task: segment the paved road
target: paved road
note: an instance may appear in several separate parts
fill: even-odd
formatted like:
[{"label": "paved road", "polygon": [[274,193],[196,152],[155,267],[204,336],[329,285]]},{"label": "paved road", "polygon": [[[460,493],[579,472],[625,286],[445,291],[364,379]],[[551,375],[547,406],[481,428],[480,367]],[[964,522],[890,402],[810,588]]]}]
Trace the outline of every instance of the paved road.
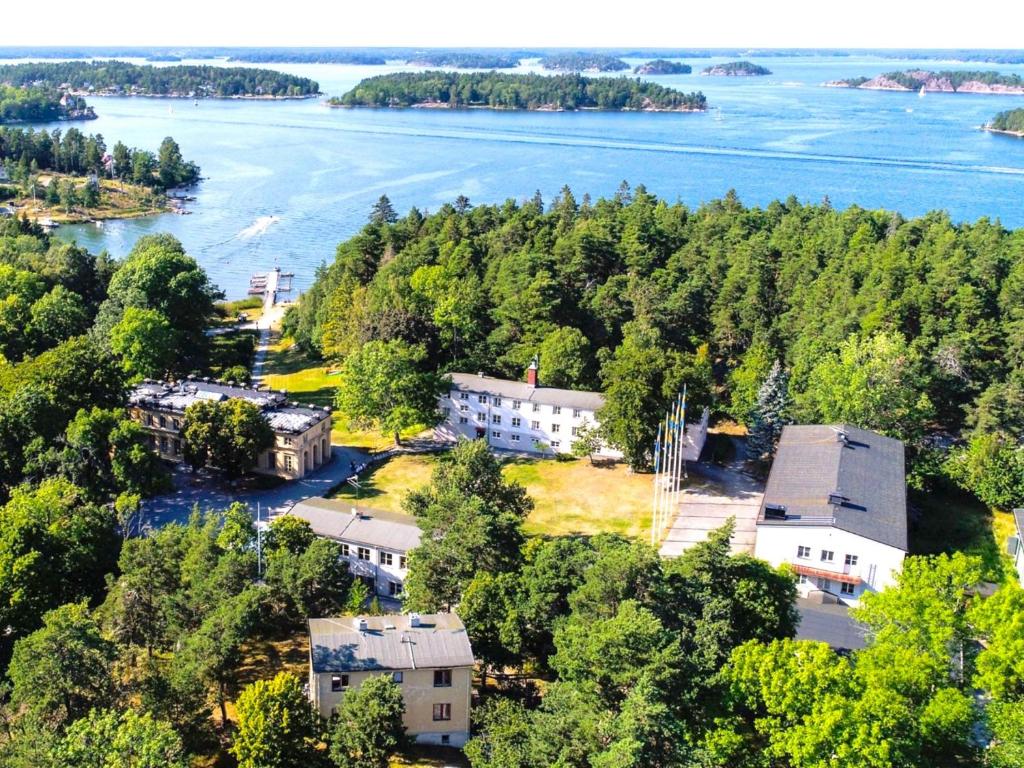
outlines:
[{"label": "paved road", "polygon": [[367,454],[357,449],[333,446],[331,461],[301,480],[287,482],[278,487],[268,490],[234,491],[225,487],[212,487],[208,477],[194,476],[186,468],[179,466],[174,469],[173,476],[175,490],[170,494],[144,501],[142,513],[142,529],[159,527],[169,523],[186,521],[196,504],[202,510],[223,510],[236,500],[249,504],[255,515],[258,502],[263,520],[268,518],[268,514],[281,514],[300,501],[311,496],[321,496],[350,475],[351,461],[358,465],[366,461]]},{"label": "paved road", "polygon": [[806,599],[798,598],[796,602],[801,619],[796,638],[802,640],[824,641],[837,650],[857,650],[866,646],[865,633],[867,628],[849,616],[849,609],[844,605],[816,603]]}]

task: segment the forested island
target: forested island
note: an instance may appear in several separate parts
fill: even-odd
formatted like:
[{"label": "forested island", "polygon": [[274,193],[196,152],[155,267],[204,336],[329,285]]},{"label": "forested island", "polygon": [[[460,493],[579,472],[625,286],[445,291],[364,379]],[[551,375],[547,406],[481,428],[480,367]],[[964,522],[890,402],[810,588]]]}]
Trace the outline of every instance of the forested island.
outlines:
[{"label": "forested island", "polygon": [[179,146],[172,137],[165,138],[156,152],[133,148],[117,141],[109,151],[103,135],[86,135],[74,127],[64,132],[0,127],[0,167],[5,170],[8,181],[0,186],[0,199],[15,207],[17,215],[33,219],[49,219],[56,222],[70,222],[137,217],[172,210],[174,206],[165,193],[170,189],[192,185],[200,179],[200,169],[196,164],[183,158]]},{"label": "forested island", "polygon": [[825,82],[826,87],[840,87],[873,90],[944,92],[952,92],[995,94],[1024,94],[1024,79],[1015,74],[1007,75],[994,71],[969,71],[965,70],[949,71],[906,70],[886,73],[873,77],[861,77]]},{"label": "forested island", "polygon": [[687,74],[692,73],[692,67],[687,64],[679,62],[675,62],[664,59],[657,59],[645,63],[634,68],[634,74],[645,75],[664,75]]},{"label": "forested island", "polygon": [[540,59],[540,64],[543,69],[556,71],[571,72],[611,72],[628,70],[630,66],[617,57],[599,53],[581,53],[546,55]]},{"label": "forested island", "polygon": [[331,48],[272,48],[270,49],[227,49],[229,61],[256,63],[316,63],[362,65],[386,65],[386,59],[384,55],[373,53]]},{"label": "forested island", "polygon": [[37,122],[50,122],[60,120],[81,120],[94,119],[96,115],[92,107],[87,105],[83,98],[62,93],[58,90],[33,87],[17,87],[0,83],[0,125],[16,123]]},{"label": "forested island", "polygon": [[770,69],[745,60],[714,65],[703,69],[701,75],[718,76],[764,76],[772,74]]},{"label": "forested island", "polygon": [[462,69],[509,69],[516,68],[520,62],[519,57],[506,55],[468,52],[431,51],[416,54],[407,61],[408,65],[440,67]]},{"label": "forested island", "polygon": [[78,95],[118,95],[196,98],[231,98],[276,99],[308,98],[319,94],[319,86],[315,81],[266,69],[201,65],[187,65],[160,67],[109,60],[86,62],[80,61],[9,64],[0,66],[0,83],[16,86],[29,86],[63,90]]},{"label": "forested island", "polygon": [[1024,107],[1012,110],[1004,111],[997,114],[990,123],[985,126],[985,129],[991,132],[1008,134],[1020,137],[1024,137]]},{"label": "forested island", "polygon": [[548,111],[601,110],[632,111],[700,111],[706,109],[706,99],[701,92],[685,93],[653,83],[625,77],[608,77],[590,78],[576,74],[550,75],[485,72],[465,73],[432,71],[419,73],[397,73],[366,78],[343,96],[330,99],[328,105],[338,107],[368,106],[378,107],[477,108]]}]

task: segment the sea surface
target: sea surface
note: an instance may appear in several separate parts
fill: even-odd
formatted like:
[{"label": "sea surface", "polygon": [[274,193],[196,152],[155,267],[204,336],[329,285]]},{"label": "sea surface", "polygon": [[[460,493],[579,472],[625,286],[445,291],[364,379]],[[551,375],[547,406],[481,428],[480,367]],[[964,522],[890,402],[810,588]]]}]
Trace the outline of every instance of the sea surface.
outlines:
[{"label": "sea surface", "polygon": [[[538,189],[548,201],[567,183],[577,195],[610,196],[623,179],[668,199],[696,206],[734,189],[745,203],[761,205],[793,194],[805,202],[829,198],[833,205],[893,208],[910,217],[940,208],[958,222],[992,217],[1011,227],[1024,226],[1024,140],[984,133],[978,129],[998,111],[1024,105],[1024,96],[877,92],[820,87],[823,81],[909,68],[993,69],[1024,74],[1024,66],[901,61],[858,57],[755,58],[774,72],[761,78],[703,77],[698,70],[722,59],[693,59],[694,74],[649,78],[683,90],[703,89],[711,108],[707,113],[574,113],[423,110],[330,109],[318,101],[199,101],[133,98],[93,98],[99,118],[78,128],[153,150],[167,134],[177,139],[185,156],[201,164],[204,178],[186,215],[169,214],[143,219],[61,228],[60,236],[77,239],[92,250],[124,255],[140,235],[167,231],[179,238],[230,298],[244,296],[250,274],[277,266],[295,273],[297,288],[311,283],[317,265],[332,258],[336,245],[359,230],[376,198],[386,193],[400,213],[412,206],[431,211],[462,193],[478,204],[530,198]],[[317,79],[326,95],[339,95],[366,76],[416,68],[302,64],[266,66]]]}]

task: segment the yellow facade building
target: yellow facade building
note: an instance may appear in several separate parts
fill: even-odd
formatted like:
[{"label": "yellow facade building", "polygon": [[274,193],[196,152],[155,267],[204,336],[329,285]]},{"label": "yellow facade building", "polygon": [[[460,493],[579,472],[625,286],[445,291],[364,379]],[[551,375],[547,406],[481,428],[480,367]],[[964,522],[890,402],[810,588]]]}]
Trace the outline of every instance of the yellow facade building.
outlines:
[{"label": "yellow facade building", "polygon": [[404,723],[407,735],[419,743],[462,747],[469,738],[472,679],[474,661],[468,636],[462,621],[454,614],[413,614],[310,619],[309,695],[314,708],[325,718],[329,718],[340,704],[346,692],[357,688],[368,678],[377,675],[389,675],[401,686],[405,706]]}]

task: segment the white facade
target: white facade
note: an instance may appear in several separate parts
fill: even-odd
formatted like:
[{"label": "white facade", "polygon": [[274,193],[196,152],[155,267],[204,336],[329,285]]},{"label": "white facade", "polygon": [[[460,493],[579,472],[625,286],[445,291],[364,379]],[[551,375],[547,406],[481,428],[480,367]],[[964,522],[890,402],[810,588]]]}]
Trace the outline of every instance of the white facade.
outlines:
[{"label": "white facade", "polygon": [[1007,551],[1013,559],[1018,576],[1019,581],[1024,587],[1024,509],[1015,509],[1013,512],[1016,529],[1015,535],[1011,536],[1007,544]]},{"label": "white facade", "polygon": [[893,583],[902,566],[905,553],[900,549],[827,525],[762,522],[757,525],[755,556],[777,567],[784,563],[789,564],[799,576],[798,590],[804,598],[814,591],[825,592],[850,605],[857,605],[862,595],[869,591],[880,591]]},{"label": "white facade", "polygon": [[355,541],[347,541],[340,539],[342,552],[348,561],[351,573],[363,581],[378,596],[400,599],[408,571],[408,554],[396,548],[381,547]]}]

